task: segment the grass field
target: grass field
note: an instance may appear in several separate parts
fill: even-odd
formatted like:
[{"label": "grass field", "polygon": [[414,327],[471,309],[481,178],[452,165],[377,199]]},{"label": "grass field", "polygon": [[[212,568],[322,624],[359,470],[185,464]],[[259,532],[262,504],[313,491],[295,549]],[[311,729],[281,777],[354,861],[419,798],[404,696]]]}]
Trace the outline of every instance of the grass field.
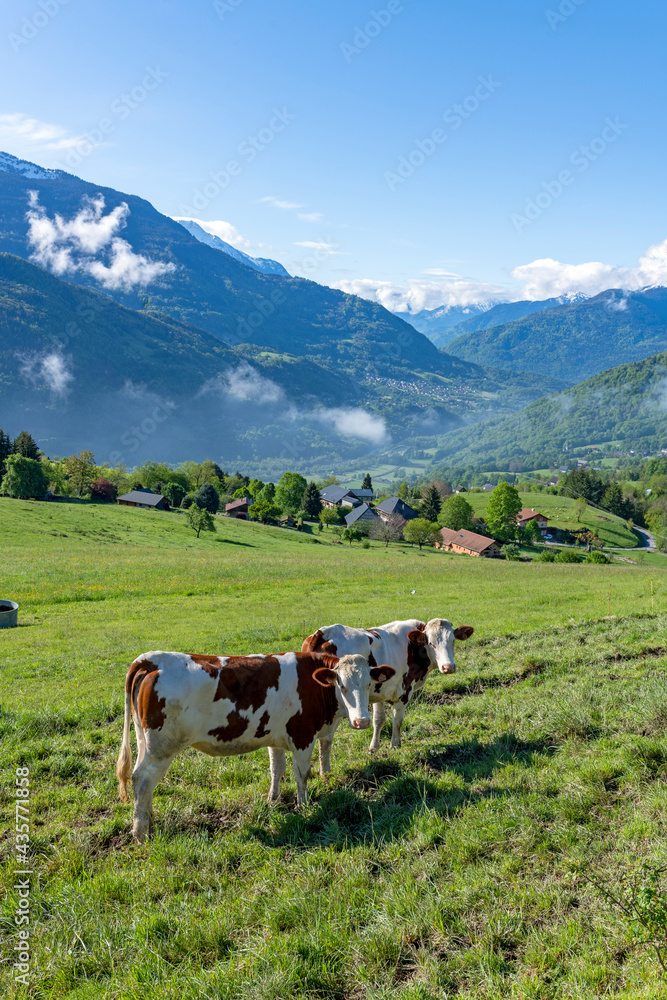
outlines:
[{"label": "grass field", "polygon": [[[14,986],[10,962],[16,897],[12,833],[1,837],[4,930],[1,995],[37,998],[176,998],[388,1000],[467,998],[664,997],[667,993],[650,952],[632,946],[631,930],[583,875],[595,871],[611,887],[636,859],[664,860],[667,795],[667,597],[660,566],[523,564],[476,560],[403,546],[352,548],[315,536],[220,519],[218,533],[196,539],[182,516],[114,507],[43,504],[1,499],[0,504],[0,596],[21,602],[21,628],[0,632],[0,721],[3,819],[13,817],[14,768],[27,765],[31,775],[33,975],[29,990]],[[405,720],[403,749],[367,757],[368,736],[342,726],[334,746],[332,779],[311,781],[311,804],[296,814],[294,784],[288,773],[280,806],[267,808],[268,762],[265,752],[219,762],[190,751],[179,757],[155,793],[156,837],[139,848],[130,842],[130,809],[117,801],[114,769],[121,736],[123,675],[136,653],[157,648],[239,653],[299,648],[303,632],[336,620],[373,625],[399,617],[437,617],[476,626],[473,639],[457,648],[458,674],[433,677]]]},{"label": "grass field", "polygon": [[[533,508],[549,518],[550,525],[559,528],[573,530],[588,528],[601,539],[605,546],[634,547],[640,544],[638,537],[626,527],[626,522],[612,514],[607,514],[591,506],[587,506],[581,517],[581,521],[577,523],[574,499],[551,494],[529,493],[519,493],[523,505],[528,508]],[[465,498],[472,506],[477,516],[484,515],[490,493],[466,493]]]}]

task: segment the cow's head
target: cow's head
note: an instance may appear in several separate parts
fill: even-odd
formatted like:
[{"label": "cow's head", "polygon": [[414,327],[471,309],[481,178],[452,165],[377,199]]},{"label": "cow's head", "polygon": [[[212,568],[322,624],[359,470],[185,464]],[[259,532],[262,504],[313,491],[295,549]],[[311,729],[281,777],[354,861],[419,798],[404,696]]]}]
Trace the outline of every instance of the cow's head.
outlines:
[{"label": "cow's head", "polygon": [[322,686],[335,686],[338,699],[347,713],[351,726],[356,729],[366,729],[370,726],[369,701],[372,686],[382,684],[396,674],[393,667],[386,665],[370,667],[367,657],[360,655],[346,655],[339,658],[335,666],[324,666],[314,670],[313,677]]},{"label": "cow's head", "polygon": [[413,647],[420,647],[423,651],[422,655],[427,655],[433,668],[437,667],[440,672],[444,674],[454,673],[456,669],[454,657],[454,639],[462,641],[468,639],[474,632],[473,627],[464,625],[456,628],[449,621],[442,619],[433,619],[428,622],[423,630],[414,630],[408,633],[408,640]]}]

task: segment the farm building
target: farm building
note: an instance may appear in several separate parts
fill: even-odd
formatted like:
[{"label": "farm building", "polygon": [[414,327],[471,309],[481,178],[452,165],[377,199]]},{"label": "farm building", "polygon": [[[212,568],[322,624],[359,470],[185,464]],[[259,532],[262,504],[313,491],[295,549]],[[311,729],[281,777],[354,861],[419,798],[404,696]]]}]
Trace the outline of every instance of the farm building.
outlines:
[{"label": "farm building", "polygon": [[249,516],[249,507],[252,506],[253,501],[248,497],[244,497],[236,500],[226,505],[225,510],[226,515],[238,519],[243,519],[248,520]]},{"label": "farm building", "polygon": [[400,516],[406,521],[417,517],[417,513],[404,501],[397,497],[390,497],[378,505],[376,509],[378,514],[381,519],[386,521],[392,516]]},{"label": "farm building", "polygon": [[296,525],[296,519],[290,514],[286,514],[279,517],[279,522],[281,526],[294,528]]},{"label": "farm building", "polygon": [[345,506],[354,508],[363,502],[371,501],[374,495],[373,490],[365,489],[348,488],[341,486],[330,486],[320,491],[320,496],[323,506],[330,508]]},{"label": "farm building", "polygon": [[442,542],[436,543],[436,547],[455,552],[477,557],[500,557],[500,544],[495,540],[487,537],[464,529],[458,531],[443,527],[440,531]]},{"label": "farm building", "polygon": [[548,518],[544,515],[532,509],[527,508],[523,508],[517,516],[517,525],[521,527],[526,527],[530,522],[534,520],[542,532],[546,531],[548,527]]},{"label": "farm building", "polygon": [[376,520],[378,516],[373,508],[371,508],[368,504],[364,503],[359,506],[355,507],[350,513],[345,516],[346,525],[349,527],[360,521],[371,521]]},{"label": "farm building", "polygon": [[148,509],[170,510],[170,505],[168,500],[165,496],[158,494],[147,488],[138,488],[127,493],[117,498],[117,504]]},{"label": "farm building", "polygon": [[456,488],[454,492],[457,494],[468,492],[465,486],[461,485]]}]

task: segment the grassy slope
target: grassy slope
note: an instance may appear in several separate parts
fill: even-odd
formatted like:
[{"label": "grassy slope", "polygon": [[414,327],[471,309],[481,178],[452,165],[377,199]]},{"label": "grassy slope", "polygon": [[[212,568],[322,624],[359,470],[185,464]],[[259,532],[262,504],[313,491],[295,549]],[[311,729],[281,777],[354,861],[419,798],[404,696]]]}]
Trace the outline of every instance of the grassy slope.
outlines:
[{"label": "grassy slope", "polygon": [[[1,595],[20,600],[22,628],[0,633],[3,816],[13,807],[7,791],[18,763],[31,767],[34,862],[32,905],[38,924],[32,998],[108,998],[403,998],[589,997],[603,993],[643,999],[665,995],[650,958],[628,948],[628,932],[577,872],[587,858],[609,879],[638,857],[662,857],[659,839],[664,838],[667,694],[662,653],[667,645],[667,615],[647,616],[653,579],[658,612],[664,608],[661,573],[645,566],[566,566],[493,563],[411,550],[316,545],[295,533],[224,521],[218,535],[195,540],[179,516],[126,509],[0,501]],[[302,628],[336,620],[373,624],[399,616],[438,614],[476,625],[474,640],[459,647],[457,676],[431,678],[421,702],[407,715],[404,749],[368,761],[366,736],[342,728],[334,748],[334,771],[328,788],[316,778],[308,810],[295,814],[293,781],[287,780],[281,806],[271,811],[263,804],[269,778],[265,753],[217,762],[190,751],[178,759],[156,793],[157,836],[141,849],[129,845],[129,809],[115,800],[114,766],[120,740],[122,679],[133,654],[149,648],[244,651],[298,647]],[[630,617],[587,622],[605,612],[609,582],[614,612]],[[14,882],[11,864],[1,875],[6,891]],[[5,863],[11,841],[0,843]],[[8,914],[17,900],[8,892]]]},{"label": "grassy slope", "polygon": [[[603,513],[588,505],[578,524],[576,517],[574,499],[551,494],[519,493],[525,507],[532,508],[548,517],[553,527],[576,530],[586,527],[591,529],[607,546],[636,547],[639,543],[636,535],[627,528],[623,520],[610,514]],[[464,498],[472,505],[476,515],[484,515],[490,494],[467,493]]]}]

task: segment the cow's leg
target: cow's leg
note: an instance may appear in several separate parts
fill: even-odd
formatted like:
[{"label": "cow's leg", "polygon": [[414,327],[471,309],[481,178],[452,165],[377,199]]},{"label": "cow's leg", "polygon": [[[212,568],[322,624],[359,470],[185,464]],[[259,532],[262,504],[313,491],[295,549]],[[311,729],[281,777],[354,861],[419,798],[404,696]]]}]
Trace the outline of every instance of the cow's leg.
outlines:
[{"label": "cow's leg", "polygon": [[314,746],[314,742],[305,750],[294,750],[292,753],[294,774],[297,786],[297,805],[300,807],[306,804],[308,799],[307,782],[307,777],[311,762]]},{"label": "cow's leg", "polygon": [[381,731],[385,722],[386,712],[386,707],[384,702],[377,702],[373,704],[373,737],[369,749],[369,753],[374,753],[380,748]]},{"label": "cow's leg", "polygon": [[401,745],[401,729],[407,706],[399,701],[394,706],[393,710],[392,731],[391,742],[390,744],[391,748],[399,748]]},{"label": "cow's leg", "polygon": [[144,841],[149,831],[152,812],[152,801],[155,788],[168,769],[176,754],[170,756],[166,758],[153,758],[147,751],[139,765],[135,767],[133,774],[134,809],[133,832],[133,838],[140,843]]},{"label": "cow's leg", "polygon": [[319,769],[320,775],[323,779],[331,770],[331,751],[333,740],[333,736],[319,739]]},{"label": "cow's leg", "polygon": [[286,756],[285,751],[274,747],[269,747],[271,783],[267,802],[271,803],[275,803],[279,797],[282,778],[286,770]]},{"label": "cow's leg", "polygon": [[133,713],[134,721],[134,725],[137,744],[137,759],[135,769],[139,766],[145,754],[145,738],[143,729],[137,717],[137,713]]}]

